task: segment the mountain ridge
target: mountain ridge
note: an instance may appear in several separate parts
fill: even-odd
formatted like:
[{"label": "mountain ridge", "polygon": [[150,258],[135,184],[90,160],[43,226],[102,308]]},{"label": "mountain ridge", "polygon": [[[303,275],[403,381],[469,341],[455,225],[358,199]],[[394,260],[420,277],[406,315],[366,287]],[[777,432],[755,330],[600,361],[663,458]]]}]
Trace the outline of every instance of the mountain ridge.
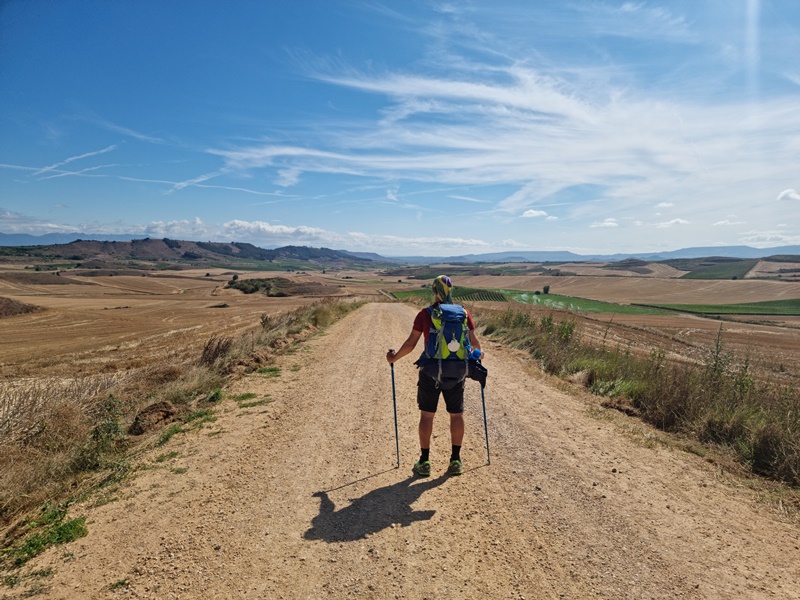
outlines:
[{"label": "mountain ridge", "polygon": [[373,252],[357,252],[346,250],[333,250],[308,246],[288,246],[264,248],[245,242],[208,242],[161,239],[130,235],[115,235],[75,233],[46,234],[39,236],[27,234],[8,234],[0,232],[0,247],[38,247],[65,246],[76,243],[95,242],[99,244],[108,243],[129,243],[147,241],[163,241],[194,248],[206,249],[215,254],[265,260],[272,260],[278,250],[299,259],[304,257],[323,260],[340,260],[348,258],[359,262],[363,261],[420,264],[503,262],[616,262],[629,259],[656,261],[710,257],[757,259],[778,255],[800,255],[800,245],[759,248],[741,245],[731,246],[692,247],[658,252],[595,254],[579,254],[568,251],[514,251],[448,256],[386,256]]}]

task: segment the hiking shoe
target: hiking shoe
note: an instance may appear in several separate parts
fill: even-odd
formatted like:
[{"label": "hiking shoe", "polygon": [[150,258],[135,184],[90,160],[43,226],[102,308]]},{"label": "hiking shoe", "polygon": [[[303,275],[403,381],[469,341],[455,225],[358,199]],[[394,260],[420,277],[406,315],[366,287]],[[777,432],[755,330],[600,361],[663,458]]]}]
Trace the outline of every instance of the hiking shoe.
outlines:
[{"label": "hiking shoe", "polygon": [[447,473],[450,475],[461,475],[463,472],[463,466],[461,460],[455,459],[450,462]]},{"label": "hiking shoe", "polygon": [[422,477],[426,477],[430,476],[431,472],[431,465],[430,461],[419,461],[415,463],[412,470],[415,475]]}]

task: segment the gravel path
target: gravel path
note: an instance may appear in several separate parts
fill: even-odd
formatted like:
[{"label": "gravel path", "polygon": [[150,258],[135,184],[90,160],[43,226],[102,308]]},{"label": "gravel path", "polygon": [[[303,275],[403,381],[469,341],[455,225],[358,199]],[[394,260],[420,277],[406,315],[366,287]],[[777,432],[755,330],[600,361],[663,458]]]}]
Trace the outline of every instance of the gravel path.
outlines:
[{"label": "gravel path", "polygon": [[409,356],[396,365],[397,401],[402,465],[397,470],[390,370],[383,356],[388,347],[398,347],[409,333],[415,310],[401,304],[370,303],[279,360],[280,376],[249,375],[236,383],[229,395],[252,392],[269,403],[242,409],[230,398],[218,409],[218,420],[197,431],[181,434],[143,458],[144,468],[124,484],[115,502],[96,507],[80,506],[72,513],[88,515],[90,535],[69,545],[53,548],[28,564],[27,570],[55,569],[43,582],[47,598],[257,599],[332,598],[531,598],[800,598],[800,537],[796,526],[785,521],[752,491],[699,457],[658,442],[660,435],[631,419],[548,383],[521,353],[484,343],[490,377],[486,392],[492,465],[486,465],[480,387],[473,381],[467,387],[467,430],[462,454],[466,471],[460,478],[445,476],[450,441],[445,413],[436,418],[431,454],[433,473],[429,479],[412,479],[410,469],[417,456],[416,371]]}]

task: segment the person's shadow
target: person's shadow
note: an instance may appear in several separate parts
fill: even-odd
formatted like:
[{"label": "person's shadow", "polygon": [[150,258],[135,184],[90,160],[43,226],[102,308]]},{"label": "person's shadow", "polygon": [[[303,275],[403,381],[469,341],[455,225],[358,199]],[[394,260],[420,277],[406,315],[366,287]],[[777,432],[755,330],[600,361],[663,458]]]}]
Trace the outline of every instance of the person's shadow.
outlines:
[{"label": "person's shadow", "polygon": [[312,525],[304,534],[304,538],[310,540],[322,540],[330,542],[355,541],[394,525],[408,526],[417,521],[429,520],[435,514],[435,510],[415,511],[410,506],[426,491],[442,484],[449,477],[445,474],[435,479],[421,480],[415,476],[385,487],[376,489],[359,498],[353,499],[349,505],[336,511],[333,502],[325,491],[316,492],[312,495],[321,499],[319,515],[312,519]]}]

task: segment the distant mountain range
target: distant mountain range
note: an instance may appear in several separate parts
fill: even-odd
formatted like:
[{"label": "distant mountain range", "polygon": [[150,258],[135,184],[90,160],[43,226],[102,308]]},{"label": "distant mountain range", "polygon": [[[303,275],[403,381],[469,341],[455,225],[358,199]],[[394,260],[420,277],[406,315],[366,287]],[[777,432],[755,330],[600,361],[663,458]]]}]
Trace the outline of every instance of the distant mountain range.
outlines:
[{"label": "distant mountain range", "polygon": [[[760,249],[748,246],[714,246],[710,247],[694,247],[665,252],[650,252],[619,254],[601,254],[583,255],[565,251],[518,251],[462,255],[445,257],[425,256],[401,256],[387,257],[376,253],[360,252],[322,250],[352,257],[358,261],[372,261],[380,263],[427,264],[454,263],[541,262],[574,262],[591,261],[614,262],[630,259],[638,259],[650,261],[712,257],[755,259],[778,255],[800,255],[800,246],[784,246]],[[77,240],[90,241],[126,242],[136,239],[142,239],[143,236],[76,233],[54,233],[37,236],[26,234],[10,234],[0,233],[0,246],[45,246],[61,244],[68,244]],[[258,254],[256,247],[249,244],[236,244],[242,248],[248,246],[248,253]],[[301,247],[293,247],[295,255]],[[191,245],[196,242],[184,242]],[[235,248],[236,254],[241,251]]]},{"label": "distant mountain range", "polygon": [[582,255],[566,251],[520,251],[463,255],[447,257],[408,256],[398,257],[386,257],[371,253],[362,253],[356,252],[348,253],[358,257],[381,262],[387,261],[414,264],[501,262],[581,262],[585,261],[614,262],[630,259],[640,259],[654,262],[667,260],[712,257],[755,259],[779,255],[800,255],[800,246],[785,246],[761,249],[747,246],[716,246],[712,247],[696,247],[656,253],[649,252],[625,254],[591,255]]}]

